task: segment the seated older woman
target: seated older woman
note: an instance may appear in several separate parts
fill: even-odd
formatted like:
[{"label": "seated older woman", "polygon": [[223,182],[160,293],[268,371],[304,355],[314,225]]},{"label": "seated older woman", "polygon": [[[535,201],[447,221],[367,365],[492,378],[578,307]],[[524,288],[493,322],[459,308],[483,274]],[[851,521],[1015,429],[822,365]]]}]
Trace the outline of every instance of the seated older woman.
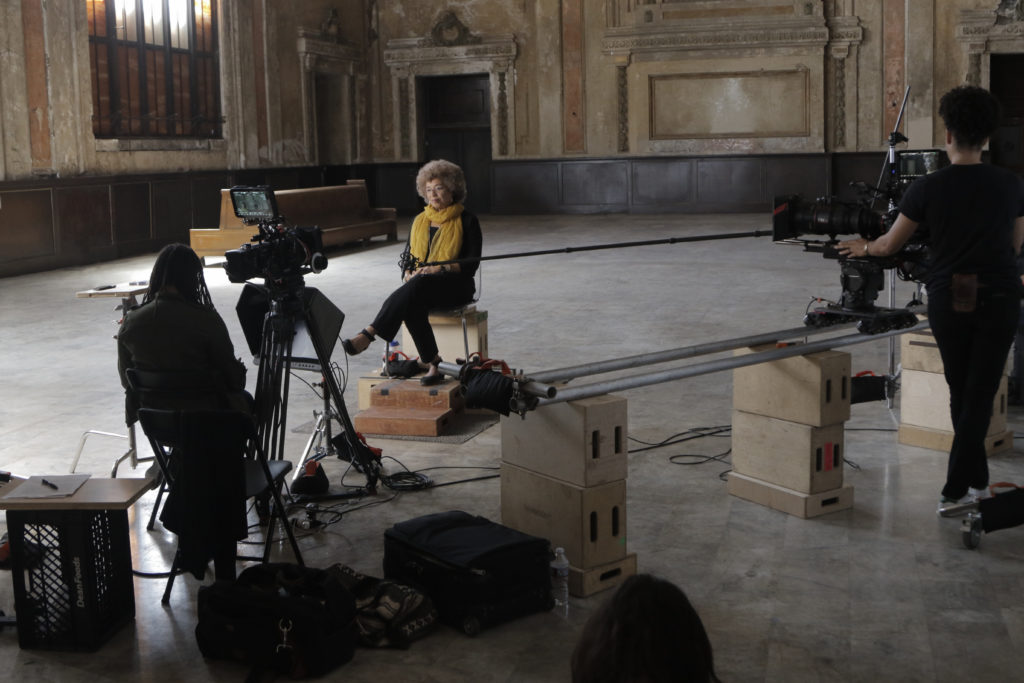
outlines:
[{"label": "seated older woman", "polygon": [[[428,373],[419,380],[425,385],[437,384],[443,377],[437,367],[441,360],[428,316],[430,309],[457,307],[471,301],[475,291],[474,276],[478,267],[483,235],[477,217],[464,209],[463,203],[467,194],[463,170],[455,164],[444,160],[434,160],[419,169],[416,179],[417,192],[427,203],[426,209],[414,219],[406,248],[407,258],[403,259],[402,276],[404,283],[385,300],[374,321],[355,336],[341,342],[349,356],[361,353],[379,336],[391,342],[404,322],[420,354],[419,367]],[[455,260],[463,262],[435,265],[423,265]]]}]

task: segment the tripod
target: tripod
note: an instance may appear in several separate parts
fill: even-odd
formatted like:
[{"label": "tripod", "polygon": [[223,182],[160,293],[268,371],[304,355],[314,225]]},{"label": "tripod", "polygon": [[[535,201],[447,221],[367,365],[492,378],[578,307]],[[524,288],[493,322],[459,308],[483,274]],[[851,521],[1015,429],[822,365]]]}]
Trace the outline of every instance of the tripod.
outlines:
[{"label": "tripod", "polygon": [[[259,350],[259,362],[255,398],[258,437],[269,459],[281,459],[283,455],[289,384],[293,344],[298,326],[304,325],[314,349],[317,363],[322,374],[325,411],[319,418],[328,423],[332,417],[338,419],[343,429],[344,443],[352,460],[366,477],[365,487],[352,496],[375,492],[380,473],[380,463],[368,446],[359,439],[344,404],[341,390],[329,364],[329,359],[321,333],[321,324],[311,307],[309,297],[303,295],[316,290],[305,290],[303,278],[300,274],[287,276],[276,280],[266,278],[265,285],[269,301],[269,309],[264,319]],[[307,445],[307,449],[298,468],[300,473],[311,445]]]}]

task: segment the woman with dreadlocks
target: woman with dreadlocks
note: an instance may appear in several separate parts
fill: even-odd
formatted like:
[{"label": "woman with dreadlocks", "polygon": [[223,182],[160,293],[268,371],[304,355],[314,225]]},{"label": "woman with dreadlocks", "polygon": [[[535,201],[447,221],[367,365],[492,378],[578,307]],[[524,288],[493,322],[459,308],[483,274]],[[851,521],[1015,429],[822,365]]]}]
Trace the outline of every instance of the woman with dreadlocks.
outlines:
[{"label": "woman with dreadlocks", "polygon": [[[433,385],[444,379],[437,369],[441,360],[428,316],[430,309],[456,307],[471,301],[475,290],[474,275],[478,267],[482,241],[479,219],[462,206],[467,194],[464,173],[458,165],[445,160],[434,160],[424,165],[416,176],[416,190],[427,205],[414,220],[401,266],[404,283],[386,299],[375,319],[355,336],[341,342],[348,355],[362,353],[378,335],[391,342],[404,322],[420,354],[418,372],[427,372],[420,380],[423,385]],[[443,263],[455,260],[459,263]]]},{"label": "woman with dreadlocks", "polygon": [[142,303],[127,313],[118,332],[118,367],[122,384],[126,390],[126,409],[129,422],[134,422],[138,405],[125,376],[128,368],[158,371],[202,371],[224,390],[230,404],[222,407],[251,411],[251,400],[245,390],[245,365],[236,357],[226,324],[214,308],[203,274],[202,263],[193,250],[185,244],[170,244],[159,253],[150,276],[149,286]]}]

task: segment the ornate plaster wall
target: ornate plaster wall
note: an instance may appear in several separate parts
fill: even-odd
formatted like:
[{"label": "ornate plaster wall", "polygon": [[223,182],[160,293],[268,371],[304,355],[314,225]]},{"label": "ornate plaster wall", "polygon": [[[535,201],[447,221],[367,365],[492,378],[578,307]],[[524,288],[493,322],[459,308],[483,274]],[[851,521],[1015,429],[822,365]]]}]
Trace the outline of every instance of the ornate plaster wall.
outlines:
[{"label": "ornate plaster wall", "polygon": [[[935,111],[940,94],[969,78],[987,86],[989,55],[1024,51],[1021,3],[992,0],[905,0],[893,4],[856,0],[308,0],[217,0],[220,24],[221,92],[224,135],[222,140],[98,140],[93,138],[88,39],[84,2],[0,2],[0,180],[332,164],[407,162],[419,161],[417,78],[428,75],[488,73],[491,77],[493,151],[501,159],[881,151],[907,85],[911,88],[902,128],[913,135],[912,146],[929,147],[942,139]],[[461,28],[445,30],[444,17],[453,16]]]}]

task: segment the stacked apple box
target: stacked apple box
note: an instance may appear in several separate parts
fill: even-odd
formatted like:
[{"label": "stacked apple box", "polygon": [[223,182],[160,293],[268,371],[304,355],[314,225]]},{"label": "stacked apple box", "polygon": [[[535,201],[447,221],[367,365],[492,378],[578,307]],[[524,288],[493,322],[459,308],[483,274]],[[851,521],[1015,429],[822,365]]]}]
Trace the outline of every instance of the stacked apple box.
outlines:
[{"label": "stacked apple box", "polygon": [[[433,330],[439,354],[444,361],[452,362],[466,355],[466,342],[468,338],[468,349],[470,354],[477,352],[486,359],[488,352],[488,311],[479,309],[474,305],[465,306],[466,326],[466,337],[464,338],[461,314],[457,312],[435,311],[431,312],[428,319]],[[409,358],[417,358],[420,354],[404,323],[400,329],[402,348]]]},{"label": "stacked apple box", "polygon": [[570,562],[569,590],[573,596],[584,597],[615,586],[636,572],[636,553],[626,553],[627,403],[624,398],[607,395],[544,405],[526,415],[525,419],[515,415],[501,420],[501,523],[526,533],[549,539],[553,547],[563,547]]},{"label": "stacked apple box", "polygon": [[[844,424],[850,417],[851,359],[848,353],[829,350],[734,369],[732,440],[732,471],[729,475],[728,489],[731,494],[798,517],[807,518],[849,508],[853,506],[853,486],[843,484]],[[765,350],[768,346],[737,351],[741,354]]]},{"label": "stacked apple box", "polygon": [[[932,331],[902,334],[900,345],[901,374],[900,399],[900,423],[898,437],[900,443],[948,452],[952,444],[953,430],[950,409],[950,396],[943,372],[943,364]],[[985,442],[986,452],[990,455],[1013,447],[1013,432],[1007,429],[1007,405],[1008,379],[1004,375],[993,404],[991,419]]]},{"label": "stacked apple box", "polygon": [[[464,408],[464,395],[458,380],[448,379],[433,386],[422,386],[416,377],[410,380],[381,378],[375,382],[372,378],[367,378],[367,396],[369,405],[356,414],[353,420],[356,431],[367,434],[406,436],[440,436],[445,434],[454,415]],[[362,407],[362,392],[359,400]]]}]

